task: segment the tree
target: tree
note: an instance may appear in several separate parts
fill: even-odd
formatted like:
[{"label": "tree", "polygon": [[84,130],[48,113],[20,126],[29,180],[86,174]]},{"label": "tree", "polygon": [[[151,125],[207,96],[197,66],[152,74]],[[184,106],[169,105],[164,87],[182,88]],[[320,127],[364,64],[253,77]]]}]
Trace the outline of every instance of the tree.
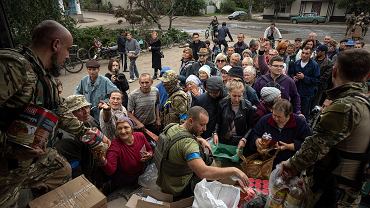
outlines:
[{"label": "tree", "polygon": [[365,12],[363,13],[370,12],[370,7],[369,0],[334,0],[338,8],[345,9],[346,9],[346,13],[350,13],[354,12],[357,14],[359,14],[361,12]]},{"label": "tree", "polygon": [[264,0],[264,5],[265,7],[269,7],[273,6],[274,8],[274,19],[277,19],[278,12],[280,11],[282,3],[283,4],[291,4],[296,0]]},{"label": "tree", "polygon": [[11,34],[12,34],[15,45],[28,45],[31,41],[31,35],[33,28],[43,20],[51,19],[56,21],[64,25],[70,30],[72,35],[75,30],[75,21],[71,17],[63,15],[57,0],[22,0],[21,5],[19,1],[9,0],[3,0],[5,12],[9,22]]}]

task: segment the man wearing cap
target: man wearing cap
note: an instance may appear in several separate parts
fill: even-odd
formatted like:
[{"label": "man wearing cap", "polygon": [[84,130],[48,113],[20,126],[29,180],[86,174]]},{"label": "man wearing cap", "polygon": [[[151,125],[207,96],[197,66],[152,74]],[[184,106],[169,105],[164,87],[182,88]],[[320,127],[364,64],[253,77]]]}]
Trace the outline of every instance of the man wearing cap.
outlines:
[{"label": "man wearing cap", "polygon": [[109,79],[103,76],[99,75],[100,65],[98,61],[94,60],[89,60],[86,64],[88,75],[82,78],[76,89],[75,94],[84,95],[86,99],[92,106],[91,115],[99,122],[99,109],[103,103],[108,101],[109,94],[113,91],[118,89]]},{"label": "man wearing cap", "polygon": [[218,76],[213,76],[215,77],[211,77],[206,81],[205,85],[206,93],[200,94],[202,95],[198,96],[194,103],[194,106],[199,106],[204,108],[208,113],[209,117],[209,121],[206,130],[200,135],[204,138],[210,138],[215,130],[216,123],[217,123],[218,108],[219,101],[223,99],[227,94],[228,93],[224,91],[224,87],[223,83],[222,78]]},{"label": "man wearing cap", "polygon": [[356,43],[353,39],[348,39],[345,44],[345,50],[351,49],[354,48],[354,47]]},{"label": "man wearing cap", "polygon": [[208,65],[209,66],[211,70],[210,72],[212,76],[215,76],[217,73],[217,69],[213,63],[209,61],[207,61],[208,55],[208,49],[206,48],[201,48],[198,53],[199,57],[199,59],[195,62],[190,65],[190,64],[185,68],[186,74],[186,78],[188,77],[192,74],[198,76],[199,69],[204,65]]},{"label": "man wearing cap", "polygon": [[187,94],[183,91],[179,85],[178,76],[174,70],[169,70],[163,74],[163,75],[160,79],[169,95],[169,97],[165,103],[162,109],[161,116],[161,123],[163,127],[167,126],[170,123],[182,123],[187,117],[186,113],[190,107],[190,99]]},{"label": "man wearing cap", "polygon": [[259,100],[256,91],[250,86],[244,82],[244,75],[243,70],[241,67],[237,66],[231,68],[228,73],[229,80],[234,80],[236,79],[240,81],[244,84],[245,88],[243,97],[248,100],[252,105],[257,106],[259,102]]},{"label": "man wearing cap", "polygon": [[301,107],[300,98],[298,93],[297,88],[293,79],[283,73],[284,61],[282,57],[276,56],[271,59],[269,63],[269,69],[270,73],[265,75],[260,76],[256,81],[254,87],[257,93],[257,95],[261,96],[261,89],[264,87],[274,87],[278,88],[281,92],[281,97],[290,101],[293,105],[293,112],[297,114],[301,114]]},{"label": "man wearing cap", "polygon": [[[79,176],[80,174],[84,174],[89,180],[93,180],[94,161],[91,152],[91,148],[86,144],[80,141],[75,139],[75,136],[63,130],[59,130],[57,136],[59,139],[55,144],[56,149],[62,156],[66,158],[68,162],[72,165],[72,176],[75,177]],[[99,124],[97,122],[90,114],[90,104],[83,95],[70,95],[65,100],[66,108],[62,114],[71,114],[76,117],[79,121],[83,122],[83,126],[90,128],[99,128]]]},{"label": "man wearing cap", "polygon": [[321,106],[326,97],[324,93],[326,90],[331,89],[332,86],[331,81],[331,76],[333,64],[327,56],[328,47],[325,45],[321,45],[317,47],[317,54],[315,60],[319,65],[320,67],[320,84],[319,84],[317,93],[315,94],[312,106],[316,106],[317,105]]}]

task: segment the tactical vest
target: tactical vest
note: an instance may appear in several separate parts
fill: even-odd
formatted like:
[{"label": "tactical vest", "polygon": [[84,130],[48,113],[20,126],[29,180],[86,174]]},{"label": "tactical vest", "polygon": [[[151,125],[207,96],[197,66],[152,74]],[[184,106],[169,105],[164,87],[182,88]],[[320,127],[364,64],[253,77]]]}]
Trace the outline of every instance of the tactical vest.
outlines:
[{"label": "tactical vest", "polygon": [[163,176],[163,172],[169,175],[174,176],[182,176],[192,174],[193,172],[186,164],[186,166],[173,163],[168,159],[169,153],[170,148],[177,142],[183,139],[188,138],[194,138],[194,136],[187,131],[181,131],[179,132],[171,138],[167,136],[167,131],[172,127],[179,124],[175,123],[171,123],[165,127],[163,131],[159,136],[159,140],[157,144],[155,153],[154,154],[154,158],[155,164],[158,170],[158,177],[156,182],[160,187],[164,179]]},{"label": "tactical vest", "polygon": [[183,113],[184,114],[179,114],[177,113],[172,105],[172,101],[173,101],[175,97],[180,96],[183,98],[187,107],[186,111],[189,109],[190,101],[189,97],[188,96],[184,91],[180,90],[178,90],[170,96],[164,104],[162,114],[161,113],[162,118],[161,120],[163,125],[165,126],[171,123],[182,123],[187,117],[186,112]]}]

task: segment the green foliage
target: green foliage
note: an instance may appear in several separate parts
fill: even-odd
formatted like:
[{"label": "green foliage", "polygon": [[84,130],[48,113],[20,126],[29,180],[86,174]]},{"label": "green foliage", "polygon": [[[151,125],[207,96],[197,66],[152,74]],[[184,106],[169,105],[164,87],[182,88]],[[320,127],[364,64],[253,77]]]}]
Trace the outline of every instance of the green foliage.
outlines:
[{"label": "green foliage", "polygon": [[220,7],[221,13],[231,13],[235,11],[236,11],[237,5],[236,7],[236,2],[232,0],[227,0],[223,2],[222,2]]},{"label": "green foliage", "polygon": [[104,12],[112,13],[113,11],[113,7],[111,3],[110,2],[106,3],[104,1],[104,3],[100,0],[80,0],[81,5],[82,9],[83,9],[91,11],[95,11]]},{"label": "green foliage", "polygon": [[206,6],[205,0],[176,0],[176,10],[175,14],[177,15],[192,16],[196,16],[200,15],[200,10],[205,8]]},{"label": "green foliage", "polygon": [[351,13],[353,12],[357,13],[357,15],[362,12],[367,13],[365,12],[370,12],[370,5],[369,0],[334,0],[334,1],[338,7],[338,8],[347,9],[347,13]]},{"label": "green foliage", "polygon": [[76,23],[72,18],[63,15],[57,0],[22,0],[21,5],[19,1],[11,0],[4,0],[5,13],[9,21],[10,28],[13,38],[15,45],[29,45],[31,41],[31,34],[34,27],[41,22],[48,19],[54,20],[64,25],[73,33]]}]

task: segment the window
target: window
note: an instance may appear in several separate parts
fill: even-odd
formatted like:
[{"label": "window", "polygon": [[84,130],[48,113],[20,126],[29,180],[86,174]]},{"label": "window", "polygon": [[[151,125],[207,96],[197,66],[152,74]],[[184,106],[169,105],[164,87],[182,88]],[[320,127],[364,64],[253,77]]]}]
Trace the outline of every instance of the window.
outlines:
[{"label": "window", "polygon": [[281,2],[279,8],[279,13],[290,13],[291,7],[291,5],[286,2]]}]

